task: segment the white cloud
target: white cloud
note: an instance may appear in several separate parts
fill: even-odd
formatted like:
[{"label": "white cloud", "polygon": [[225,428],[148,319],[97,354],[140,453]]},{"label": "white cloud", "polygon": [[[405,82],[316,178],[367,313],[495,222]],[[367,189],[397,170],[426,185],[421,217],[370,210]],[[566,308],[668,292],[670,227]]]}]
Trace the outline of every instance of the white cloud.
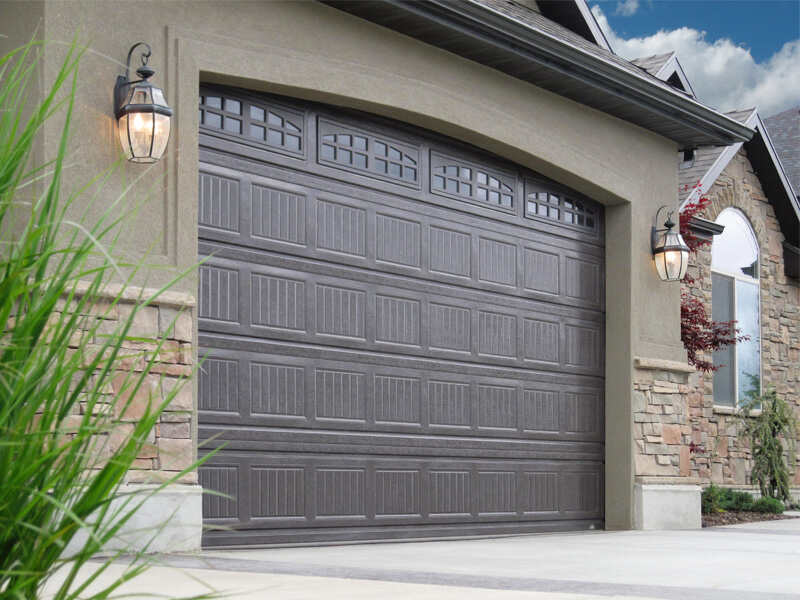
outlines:
[{"label": "white cloud", "polygon": [[639,0],[624,0],[617,2],[616,9],[615,13],[624,16],[631,16],[635,14],[638,10],[639,6]]},{"label": "white cloud", "polygon": [[765,62],[757,63],[747,49],[726,38],[711,42],[706,39],[706,32],[687,27],[671,30],[661,30],[651,36],[626,39],[614,32],[601,8],[596,5],[591,8],[615,52],[628,59],[675,51],[700,101],[722,111],[757,107],[762,117],[769,116],[796,105],[800,102],[800,39],[785,43],[783,47]]}]

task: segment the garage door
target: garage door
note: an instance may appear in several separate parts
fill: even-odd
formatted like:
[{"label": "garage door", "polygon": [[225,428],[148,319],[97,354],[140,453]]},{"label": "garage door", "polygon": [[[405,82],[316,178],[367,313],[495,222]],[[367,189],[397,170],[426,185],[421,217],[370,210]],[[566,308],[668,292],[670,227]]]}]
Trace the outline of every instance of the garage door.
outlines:
[{"label": "garage door", "polygon": [[472,535],[594,528],[603,524],[603,220],[600,206],[533,173],[466,145],[387,120],[333,108],[221,88],[203,88],[200,109],[199,252],[206,258],[199,275],[199,336],[201,355],[207,355],[199,379],[199,435],[202,450],[224,446],[199,472],[203,487],[223,493],[204,497],[205,545],[216,546]]}]

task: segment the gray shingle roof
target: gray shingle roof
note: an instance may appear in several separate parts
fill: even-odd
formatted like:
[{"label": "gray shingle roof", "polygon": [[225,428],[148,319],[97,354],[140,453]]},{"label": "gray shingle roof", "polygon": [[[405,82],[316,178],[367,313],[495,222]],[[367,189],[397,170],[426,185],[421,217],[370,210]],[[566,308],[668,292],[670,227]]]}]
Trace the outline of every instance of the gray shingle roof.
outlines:
[{"label": "gray shingle roof", "polygon": [[[708,146],[696,149],[694,162],[691,167],[679,169],[679,186],[678,193],[679,201],[685,200],[690,194],[695,185],[699,183],[702,178],[713,165],[727,147],[725,146]],[[682,155],[678,155],[680,159]]]},{"label": "gray shingle roof", "polygon": [[[686,199],[691,193],[694,187],[710,169],[728,147],[729,146],[706,146],[695,149],[695,157],[694,162],[691,167],[679,169],[679,180],[678,195],[680,203]],[[724,114],[744,124],[752,113],[754,109],[748,109],[728,112]],[[682,160],[682,154],[679,154],[679,160]],[[701,190],[706,193],[709,190]]]},{"label": "gray shingle roof", "polygon": [[645,70],[652,75],[656,75],[666,62],[670,60],[675,53],[673,52],[669,52],[667,53],[638,58],[631,60],[633,64]]},{"label": "gray shingle roof", "polygon": [[735,110],[724,113],[727,116],[740,122],[744,123],[750,116],[755,109],[756,108],[750,108],[746,109],[740,110]]},{"label": "gray shingle roof", "polygon": [[800,194],[800,105],[763,120],[776,151],[793,188],[796,194]]}]

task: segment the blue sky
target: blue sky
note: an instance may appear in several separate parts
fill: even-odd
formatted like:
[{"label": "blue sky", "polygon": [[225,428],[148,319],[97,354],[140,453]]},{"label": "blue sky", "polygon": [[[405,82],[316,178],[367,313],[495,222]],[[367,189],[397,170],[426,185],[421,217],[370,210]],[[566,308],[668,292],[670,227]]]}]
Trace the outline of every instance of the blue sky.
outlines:
[{"label": "blue sky", "polygon": [[632,10],[634,4],[610,0],[593,0],[590,4],[597,4],[602,8],[614,30],[624,37],[641,37],[656,33],[660,29],[672,30],[684,26],[705,31],[709,40],[727,38],[749,49],[756,62],[763,62],[779,51],[784,43],[800,38],[800,0],[641,0],[637,3],[635,12],[628,16],[625,12]]},{"label": "blue sky", "polygon": [[729,110],[757,107],[764,117],[800,104],[800,0],[587,0],[616,53],[628,59],[671,51],[675,51],[700,100],[720,110]]}]

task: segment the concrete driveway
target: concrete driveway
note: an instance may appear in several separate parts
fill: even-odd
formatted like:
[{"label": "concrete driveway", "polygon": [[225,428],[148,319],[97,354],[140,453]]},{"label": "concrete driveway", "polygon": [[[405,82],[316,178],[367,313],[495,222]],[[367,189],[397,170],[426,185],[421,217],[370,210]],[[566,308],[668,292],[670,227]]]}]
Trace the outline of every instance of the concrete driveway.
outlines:
[{"label": "concrete driveway", "polygon": [[208,551],[201,554],[160,557],[159,566],[131,584],[125,591],[188,595],[211,588],[231,592],[233,598],[296,599],[470,599],[477,598],[557,600],[643,598],[683,600],[756,600],[800,598],[800,518],[694,531],[644,532],[589,532],[453,541],[369,544],[253,550]]}]

